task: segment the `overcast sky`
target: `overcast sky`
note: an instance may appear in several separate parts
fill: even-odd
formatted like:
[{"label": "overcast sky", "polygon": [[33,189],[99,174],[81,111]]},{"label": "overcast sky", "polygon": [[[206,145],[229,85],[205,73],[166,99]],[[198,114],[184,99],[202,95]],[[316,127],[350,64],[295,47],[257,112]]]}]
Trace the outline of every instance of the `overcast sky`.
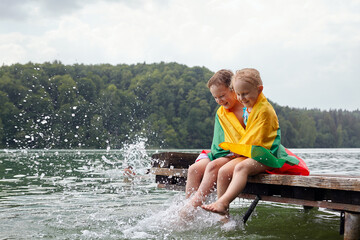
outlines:
[{"label": "overcast sky", "polygon": [[88,64],[125,64],[169,62],[175,62],[189,66],[204,66],[214,72],[223,68],[235,71],[247,67],[254,67],[260,71],[264,84],[264,93],[268,98],[282,106],[305,108],[338,109],[356,110],[360,108],[360,0],[120,0],[0,0],[0,64],[8,65],[29,62],[40,63],[58,60],[65,64],[83,63]]}]

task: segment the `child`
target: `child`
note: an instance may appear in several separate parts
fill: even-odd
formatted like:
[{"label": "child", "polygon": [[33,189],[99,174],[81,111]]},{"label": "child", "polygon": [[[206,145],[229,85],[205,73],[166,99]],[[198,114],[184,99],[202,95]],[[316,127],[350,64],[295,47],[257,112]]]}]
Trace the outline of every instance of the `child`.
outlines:
[{"label": "child", "polygon": [[244,121],[246,125],[245,131],[238,143],[233,143],[226,141],[220,144],[220,148],[241,155],[225,165],[218,170],[217,190],[218,200],[212,204],[200,206],[205,210],[214,212],[229,217],[229,205],[242,191],[245,187],[248,176],[255,175],[263,172],[270,171],[281,168],[286,162],[291,165],[299,165],[299,160],[295,157],[289,156],[284,148],[280,143],[280,130],[277,117],[273,108],[262,93],[263,84],[258,70],[246,68],[236,72],[232,80],[232,85],[239,101],[244,105],[243,114]]},{"label": "child", "polygon": [[[192,207],[196,207],[200,206],[207,195],[215,188],[218,169],[226,163],[229,162],[232,157],[230,151],[224,150],[217,145],[222,142],[226,141],[233,142],[238,142],[242,135],[245,126],[242,119],[242,104],[237,100],[234,92],[230,86],[233,73],[228,70],[220,70],[213,75],[209,80],[207,85],[211,93],[215,100],[220,106],[215,117],[215,122],[213,140],[211,148],[211,152],[207,153],[204,152],[199,156],[198,161],[193,164],[189,167],[186,186],[186,199],[193,195],[190,204]],[[188,206],[183,209],[183,213]]]}]

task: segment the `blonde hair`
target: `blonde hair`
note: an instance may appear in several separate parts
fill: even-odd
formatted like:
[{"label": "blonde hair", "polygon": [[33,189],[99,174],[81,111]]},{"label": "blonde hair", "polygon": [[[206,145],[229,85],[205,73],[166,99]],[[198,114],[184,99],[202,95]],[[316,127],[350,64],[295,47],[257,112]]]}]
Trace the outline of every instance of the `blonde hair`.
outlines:
[{"label": "blonde hair", "polygon": [[245,69],[237,70],[235,74],[232,78],[232,85],[235,81],[239,80],[247,82],[255,86],[255,87],[263,85],[263,83],[261,79],[259,71],[253,68],[243,68]]},{"label": "blonde hair", "polygon": [[234,75],[232,71],[224,69],[220,69],[222,70],[217,71],[209,80],[207,84],[208,89],[209,88],[213,85],[220,86],[218,85],[223,85],[229,88],[231,88],[232,84],[231,85],[233,75]]}]

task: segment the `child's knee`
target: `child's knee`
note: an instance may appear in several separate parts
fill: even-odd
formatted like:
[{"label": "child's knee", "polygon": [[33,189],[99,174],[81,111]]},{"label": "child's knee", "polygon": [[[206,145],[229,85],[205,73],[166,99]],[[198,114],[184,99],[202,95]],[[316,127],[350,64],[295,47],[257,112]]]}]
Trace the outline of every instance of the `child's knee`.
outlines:
[{"label": "child's knee", "polygon": [[221,167],[218,172],[218,179],[229,178],[229,177],[231,174],[229,172],[228,168],[224,167]]},{"label": "child's knee", "polygon": [[219,167],[217,163],[213,161],[209,163],[208,163],[206,167],[206,172],[212,173],[213,172],[217,172]]},{"label": "child's knee", "polygon": [[247,170],[248,165],[243,163],[244,162],[241,162],[237,164],[234,169],[234,173],[236,173],[243,172]]},{"label": "child's knee", "polygon": [[191,165],[188,169],[188,175],[198,174],[199,172],[199,167],[195,164]]}]

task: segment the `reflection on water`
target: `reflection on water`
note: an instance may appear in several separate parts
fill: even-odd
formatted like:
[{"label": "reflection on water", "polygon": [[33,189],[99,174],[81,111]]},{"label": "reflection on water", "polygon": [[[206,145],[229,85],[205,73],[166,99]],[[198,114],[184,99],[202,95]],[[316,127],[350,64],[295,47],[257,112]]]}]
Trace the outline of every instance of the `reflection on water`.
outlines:
[{"label": "reflection on water", "polygon": [[[201,210],[197,212],[193,222],[180,222],[177,216],[178,211],[184,204],[184,193],[158,189],[153,175],[147,173],[151,165],[151,155],[157,150],[146,150],[142,141],[120,150],[4,150],[0,151],[0,239],[158,239],[343,239],[339,234],[339,212],[323,209],[314,209],[306,212],[299,206],[261,202],[245,227],[240,220],[250,203],[248,200],[236,199],[232,205],[231,212],[233,218],[227,225],[220,224],[218,216]],[[360,149],[291,149],[305,160],[313,174],[359,175]],[[124,167],[132,166],[136,176],[124,176]]]}]

